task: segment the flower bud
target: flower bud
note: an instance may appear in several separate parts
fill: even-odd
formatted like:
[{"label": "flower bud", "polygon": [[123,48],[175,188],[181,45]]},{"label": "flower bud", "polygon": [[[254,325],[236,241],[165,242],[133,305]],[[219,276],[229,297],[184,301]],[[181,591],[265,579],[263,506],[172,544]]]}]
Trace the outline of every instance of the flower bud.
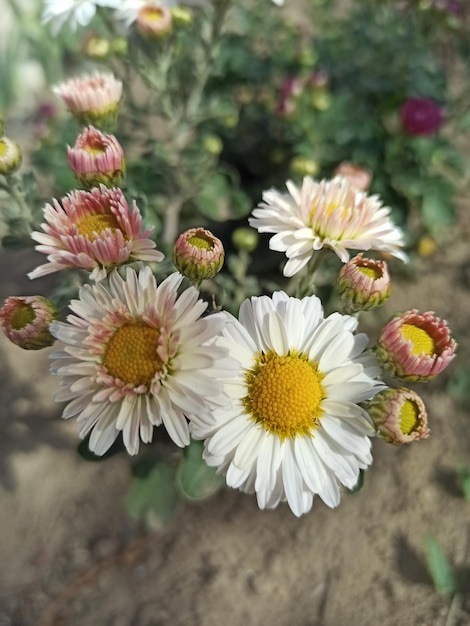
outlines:
[{"label": "flower bud", "polygon": [[202,280],[214,277],[222,268],[224,261],[224,249],[221,241],[208,230],[201,228],[193,228],[180,235],[175,245],[173,255],[173,262],[179,271],[193,282],[199,284]]},{"label": "flower bud", "polygon": [[348,162],[343,162],[334,170],[334,176],[341,176],[348,179],[353,186],[362,191],[366,191],[369,189],[372,179],[371,171],[367,169]]},{"label": "flower bud", "polygon": [[214,134],[210,134],[203,137],[203,147],[207,153],[213,156],[218,156],[222,152],[223,148],[223,143],[220,137]]},{"label": "flower bud", "polygon": [[419,135],[424,136],[434,133],[439,130],[444,120],[444,108],[429,98],[409,98],[403,105],[400,110],[400,119],[402,128],[408,135]]},{"label": "flower bud", "polygon": [[190,8],[182,6],[175,6],[171,8],[172,19],[175,26],[186,26],[192,24],[193,20],[194,20],[193,13]]},{"label": "flower bud", "polygon": [[365,258],[359,253],[342,266],[337,279],[337,288],[339,296],[345,307],[347,313],[370,310],[383,304],[390,294],[390,280],[387,265],[384,261]]},{"label": "flower bud", "polygon": [[243,250],[247,252],[251,252],[255,250],[258,244],[258,234],[256,230],[250,228],[246,228],[240,227],[235,230],[232,235],[232,241],[235,247],[239,250]]},{"label": "flower bud", "polygon": [[150,4],[143,6],[138,12],[136,23],[136,27],[141,36],[147,39],[158,39],[170,33],[172,29],[172,12],[167,8]]},{"label": "flower bud", "polygon": [[111,41],[95,33],[90,33],[83,41],[81,46],[83,54],[89,58],[101,60],[106,59],[111,55]]},{"label": "flower bud", "polygon": [[70,80],[59,85],[54,88],[54,93],[61,98],[72,115],[84,125],[92,124],[101,128],[114,126],[117,118],[123,87],[122,82],[118,80],[111,74],[98,73],[94,75],[88,75]]},{"label": "flower bud", "polygon": [[367,409],[374,423],[380,437],[387,442],[396,445],[400,445],[427,438],[430,432],[427,423],[427,414],[425,406],[420,396],[412,390],[402,387],[400,388],[388,388],[381,391],[367,404]]},{"label": "flower bud", "polygon": [[58,317],[58,312],[54,305],[43,296],[28,296],[26,297],[11,297],[7,299],[4,305],[0,310],[0,325],[8,339],[23,349],[36,350],[52,345],[55,340],[49,330],[50,323]]},{"label": "flower bud", "polygon": [[389,374],[408,382],[427,381],[434,378],[445,369],[454,358],[457,344],[451,337],[447,323],[435,316],[433,312],[420,313],[416,310],[410,310],[393,318],[381,331],[377,345],[376,354],[380,364]]},{"label": "flower bud", "polygon": [[290,163],[290,169],[293,173],[303,177],[304,176],[310,176],[314,177],[318,175],[320,169],[320,165],[317,160],[301,156],[297,156],[292,159]]},{"label": "flower bud", "polygon": [[6,137],[0,137],[0,174],[5,175],[13,174],[20,166],[22,161],[22,157],[21,150],[17,143]]},{"label": "flower bud", "polygon": [[77,139],[73,148],[67,146],[69,166],[84,189],[90,189],[103,184],[109,188],[121,185],[125,171],[125,162],[123,150],[116,138],[112,135],[105,134],[90,125]]}]

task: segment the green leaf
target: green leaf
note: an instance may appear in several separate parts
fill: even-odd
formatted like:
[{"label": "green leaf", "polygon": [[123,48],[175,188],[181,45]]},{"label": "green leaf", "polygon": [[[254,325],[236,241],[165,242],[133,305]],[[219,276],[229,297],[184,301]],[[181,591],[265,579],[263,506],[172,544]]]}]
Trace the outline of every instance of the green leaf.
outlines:
[{"label": "green leaf", "polygon": [[435,587],[438,592],[447,595],[453,595],[457,590],[457,585],[454,570],[450,562],[447,558],[440,545],[434,537],[428,536],[425,540],[426,553],[428,568],[432,578]]},{"label": "green leaf", "polygon": [[469,468],[463,464],[459,464],[457,467],[457,472],[459,477],[460,483],[461,488],[465,499],[470,502],[470,468]]},{"label": "green leaf", "polygon": [[[125,505],[130,515],[138,519],[142,519],[152,527],[160,527],[164,525],[170,520],[180,501],[179,495],[175,485],[175,469],[163,461],[146,459],[137,465],[134,477],[128,494],[125,499]],[[142,472],[140,468],[142,463],[146,466]]]},{"label": "green leaf", "polygon": [[234,219],[243,217],[249,213],[252,207],[248,198],[243,191],[235,187],[229,177],[225,174],[219,172],[207,178],[195,199],[196,206],[202,215],[214,221],[224,221],[230,219]]},{"label": "green leaf", "polygon": [[353,494],[358,492],[362,489],[364,485],[365,475],[365,471],[361,469],[359,473],[358,481],[357,482],[355,486],[350,489],[346,490],[350,493]]},{"label": "green leaf", "polygon": [[215,469],[208,466],[202,458],[203,443],[198,441],[193,440],[185,450],[183,459],[178,469],[176,478],[178,487],[183,497],[188,500],[195,501],[199,501],[207,499],[217,492],[222,486],[224,482],[224,477],[216,473]]},{"label": "green leaf", "polygon": [[450,185],[445,181],[436,181],[436,183],[428,188],[422,199],[421,211],[423,223],[426,228],[432,233],[438,232],[443,228],[448,226],[454,222],[455,214],[455,210],[452,201],[452,190]]}]

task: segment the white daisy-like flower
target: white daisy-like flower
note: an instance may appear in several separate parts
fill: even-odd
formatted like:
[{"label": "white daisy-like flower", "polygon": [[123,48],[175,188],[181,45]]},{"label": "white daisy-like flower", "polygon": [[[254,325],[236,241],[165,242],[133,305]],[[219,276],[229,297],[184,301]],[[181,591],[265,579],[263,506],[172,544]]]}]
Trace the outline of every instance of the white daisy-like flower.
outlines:
[{"label": "white daisy-like flower", "polygon": [[356,188],[345,178],[338,176],[329,181],[324,180],[318,182],[306,176],[300,189],[290,180],[286,184],[289,193],[282,193],[274,189],[264,192],[263,200],[253,212],[253,216],[248,222],[261,233],[275,233],[269,244],[270,249],[285,253],[288,259],[283,271],[285,276],[292,276],[304,267],[315,252],[325,247],[331,248],[343,262],[348,262],[349,256],[348,249],[359,250],[375,250],[388,253],[404,261],[408,259],[402,250],[404,244],[403,233],[389,218],[390,208],[383,206],[377,195],[369,196]]},{"label": "white daisy-like flower", "polygon": [[178,297],[177,291],[183,277],[178,273],[172,274],[158,286],[150,268],[145,267],[138,274],[129,267],[124,280],[116,270],[109,277],[109,289],[102,284],[82,287],[78,300],[72,301],[67,322],[54,322],[50,328],[52,334],[65,344],[65,349],[53,354],[52,373],[62,377],[61,385],[54,397],[57,401],[68,401],[63,418],[77,417],[81,439],[90,433],[89,448],[98,455],[105,454],[121,431],[128,454],[138,454],[140,440],[146,443],[152,441],[153,427],[163,424],[171,439],[179,446],[186,446],[190,441],[187,418],[204,416],[226,405],[228,398],[218,380],[236,370],[236,363],[227,357],[227,349],[209,344],[226,322],[220,314],[200,318],[208,305],[198,298],[198,291],[191,286]]},{"label": "white daisy-like flower", "polygon": [[67,23],[73,31],[78,25],[83,27],[89,24],[96,12],[96,6],[107,7],[117,9],[121,3],[121,0],[45,0],[42,18],[43,23],[51,23],[52,32],[56,35],[63,27]]},{"label": "white daisy-like flower", "polygon": [[248,492],[256,492],[259,508],[273,508],[286,499],[293,513],[298,516],[310,511],[315,493],[330,507],[338,506],[340,499],[339,483],[350,489],[357,484],[360,469],[365,469],[372,462],[370,437],[374,435],[374,426],[368,413],[358,404],[371,398],[385,386],[376,378],[381,372],[371,351],[365,351],[368,341],[366,334],[354,334],[358,323],[355,318],[337,313],[324,318],[321,302],[315,295],[301,300],[287,296],[284,292],[275,292],[272,297],[255,297],[242,303],[239,320],[224,312],[227,321],[216,344],[225,348],[241,364],[238,374],[224,384],[232,400],[232,408],[216,411],[202,419],[198,417],[191,421],[192,436],[205,440],[204,457],[207,463],[226,474],[227,485]]}]

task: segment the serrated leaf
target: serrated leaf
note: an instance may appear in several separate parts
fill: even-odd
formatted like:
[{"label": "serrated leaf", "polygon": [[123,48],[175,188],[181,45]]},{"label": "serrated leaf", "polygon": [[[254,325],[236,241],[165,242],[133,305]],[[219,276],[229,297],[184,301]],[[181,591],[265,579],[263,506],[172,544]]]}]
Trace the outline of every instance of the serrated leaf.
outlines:
[{"label": "serrated leaf", "polygon": [[452,202],[451,190],[445,185],[439,185],[427,191],[423,198],[421,208],[421,212],[423,223],[430,232],[437,232],[444,227],[448,226],[454,222],[455,212]]},{"label": "serrated leaf", "polygon": [[234,219],[243,217],[249,213],[252,207],[248,198],[242,190],[234,187],[228,176],[222,173],[218,172],[206,180],[195,199],[195,204],[202,215],[214,221],[224,221],[230,219]]},{"label": "serrated leaf", "polygon": [[156,460],[152,468],[140,475],[134,476],[129,492],[125,499],[125,505],[130,515],[138,519],[142,519],[153,526],[158,525],[165,525],[170,519],[179,504],[180,500],[175,484],[175,469],[163,461]]},{"label": "serrated leaf", "polygon": [[457,585],[454,570],[441,547],[434,537],[428,536],[425,540],[427,563],[434,585],[437,591],[445,595],[451,595],[457,592]]},{"label": "serrated leaf", "polygon": [[203,443],[198,441],[193,440],[184,452],[184,456],[177,472],[176,483],[183,497],[188,500],[195,501],[201,501],[207,499],[219,490],[222,486],[224,482],[224,477],[216,473],[214,469],[206,464],[202,457]]}]

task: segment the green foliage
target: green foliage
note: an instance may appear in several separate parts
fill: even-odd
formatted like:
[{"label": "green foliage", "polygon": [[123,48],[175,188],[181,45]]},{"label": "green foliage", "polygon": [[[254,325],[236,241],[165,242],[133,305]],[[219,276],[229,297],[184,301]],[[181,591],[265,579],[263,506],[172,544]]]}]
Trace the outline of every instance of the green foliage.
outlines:
[{"label": "green foliage", "polygon": [[444,595],[451,596],[457,592],[457,584],[454,569],[436,539],[432,536],[428,536],[425,541],[426,553],[428,568],[432,578],[434,586],[438,592]]},{"label": "green foliage", "polygon": [[465,499],[470,502],[470,468],[462,463],[457,466],[457,472],[459,479],[461,488]]}]

